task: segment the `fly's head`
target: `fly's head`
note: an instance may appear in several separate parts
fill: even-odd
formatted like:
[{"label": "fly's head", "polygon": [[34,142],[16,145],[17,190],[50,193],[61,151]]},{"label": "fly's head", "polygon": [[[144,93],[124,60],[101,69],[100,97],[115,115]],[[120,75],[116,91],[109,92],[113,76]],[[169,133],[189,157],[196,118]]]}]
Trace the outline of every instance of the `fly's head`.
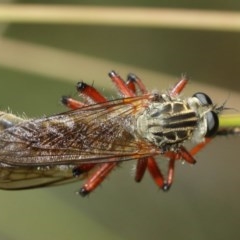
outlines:
[{"label": "fly's head", "polygon": [[205,93],[195,93],[192,97],[185,99],[173,98],[166,94],[159,95],[156,101],[151,102],[145,110],[137,117],[136,128],[139,136],[147,140],[160,148],[163,152],[167,150],[176,150],[177,146],[188,140],[192,140],[196,142],[200,142],[204,140],[205,137],[211,137],[215,135],[218,129],[219,122],[218,115],[219,110],[213,105],[211,100]]},{"label": "fly's head", "polygon": [[188,104],[193,111],[195,112],[198,119],[198,123],[193,133],[193,140],[196,142],[200,142],[204,140],[204,138],[208,138],[215,137],[213,136],[217,133],[219,126],[219,119],[218,114],[222,111],[223,107],[216,107],[212,102],[212,101],[209,96],[204,93],[200,92],[196,93],[192,96],[192,97],[187,100]]}]

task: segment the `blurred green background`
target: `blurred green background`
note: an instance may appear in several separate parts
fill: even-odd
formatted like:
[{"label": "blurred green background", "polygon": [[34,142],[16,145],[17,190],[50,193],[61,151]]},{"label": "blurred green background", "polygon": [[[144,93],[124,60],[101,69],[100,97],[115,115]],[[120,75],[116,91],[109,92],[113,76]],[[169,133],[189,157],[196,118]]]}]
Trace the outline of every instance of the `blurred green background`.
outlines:
[{"label": "blurred green background", "polygon": [[[14,24],[1,23],[0,28],[0,109],[6,111],[9,107],[13,113],[24,114],[30,117],[38,117],[66,110],[60,103],[60,97],[67,94],[77,97],[74,84],[80,80],[92,83],[111,98],[116,95],[107,76],[108,71],[114,69],[124,77],[129,72],[134,72],[143,79],[148,88],[161,90],[168,87],[180,77],[182,73],[187,73],[192,80],[185,93],[190,95],[195,91],[205,91],[219,104],[229,98],[227,106],[239,109],[240,73],[240,33],[228,31],[186,30],[182,29],[96,26],[92,25]],[[239,210],[240,194],[239,190],[240,176],[239,147],[240,139],[236,137],[217,138],[197,156],[198,163],[194,166],[177,164],[174,185],[168,193],[160,192],[147,173],[141,184],[136,184],[133,179],[133,162],[125,163],[118,169],[89,197],[83,199],[75,195],[82,182],[58,187],[14,192],[0,191],[0,240],[31,239],[127,239],[131,240],[152,239],[205,239],[236,239],[240,237],[239,225],[240,221]],[[51,4],[93,5],[110,6],[166,7],[209,10],[219,10],[240,11],[240,1],[186,1],[89,1],[73,0],[71,1],[51,1]],[[50,1],[12,1],[11,3],[48,3]]]}]

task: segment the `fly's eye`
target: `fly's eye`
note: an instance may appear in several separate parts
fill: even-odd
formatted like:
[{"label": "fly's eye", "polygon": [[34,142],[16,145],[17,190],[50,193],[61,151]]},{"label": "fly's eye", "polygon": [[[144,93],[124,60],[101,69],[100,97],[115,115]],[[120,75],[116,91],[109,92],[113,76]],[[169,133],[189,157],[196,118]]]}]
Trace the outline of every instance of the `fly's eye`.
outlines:
[{"label": "fly's eye", "polygon": [[196,93],[192,96],[195,97],[200,101],[202,105],[212,105],[212,101],[209,96],[204,93],[200,92]]},{"label": "fly's eye", "polygon": [[217,113],[216,113],[212,111],[208,112],[207,112],[205,116],[206,116],[207,124],[207,131],[205,137],[213,137],[217,132],[219,125],[219,121]]}]

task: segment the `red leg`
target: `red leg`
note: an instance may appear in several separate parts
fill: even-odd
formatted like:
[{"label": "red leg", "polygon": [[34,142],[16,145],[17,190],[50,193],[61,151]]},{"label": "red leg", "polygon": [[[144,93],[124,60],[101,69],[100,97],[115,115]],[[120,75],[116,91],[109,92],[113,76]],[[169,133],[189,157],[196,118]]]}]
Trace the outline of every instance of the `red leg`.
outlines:
[{"label": "red leg", "polygon": [[169,162],[168,170],[167,179],[167,183],[165,184],[165,188],[162,190],[169,190],[169,189],[171,186],[173,181],[174,171],[175,163],[175,159],[170,159]]},{"label": "red leg", "polygon": [[152,158],[152,157],[148,159],[148,169],[151,175],[157,186],[161,188],[163,191],[167,191],[171,187],[173,180],[174,171],[175,161],[177,159],[173,158],[169,159],[168,170],[167,176],[165,180],[163,175],[154,158]]},{"label": "red leg", "polygon": [[212,139],[210,138],[205,138],[205,141],[196,145],[196,146],[192,148],[189,152],[191,155],[195,155],[196,154],[208,144]]},{"label": "red leg", "polygon": [[154,158],[153,157],[149,157],[147,161],[148,161],[147,168],[148,166],[148,170],[157,186],[161,188],[162,189],[164,189],[165,184],[164,182],[164,178]]},{"label": "red leg", "polygon": [[88,164],[82,164],[74,167],[72,171],[74,177],[77,177],[84,173],[90,171],[94,166],[95,168],[96,164],[90,163]]},{"label": "red leg", "polygon": [[79,193],[81,196],[85,196],[89,194],[91,192],[102,183],[102,182],[106,177],[112,170],[117,164],[116,162],[113,162],[109,163],[104,163],[100,164],[100,166],[98,170],[88,179],[80,190]]},{"label": "red leg", "polygon": [[182,91],[186,85],[188,81],[186,77],[183,76],[175,85],[171,90],[169,93],[171,97],[175,97],[182,92]]},{"label": "red leg", "polygon": [[[136,75],[131,73],[131,74],[128,75],[127,79],[127,83],[130,82],[130,83],[134,83],[134,87],[136,84],[139,89],[141,94],[145,94],[148,93],[148,92],[145,86],[141,80],[141,79],[136,76]],[[136,95],[136,89],[135,87],[135,91],[133,91]]]},{"label": "red leg", "polygon": [[77,87],[76,87],[78,92],[85,97],[89,98],[96,103],[105,102],[108,100],[103,96],[93,87],[83,82],[78,82]]},{"label": "red leg", "polygon": [[86,106],[85,104],[79,101],[72,99],[71,97],[63,96],[61,100],[61,101],[64,105],[70,109],[78,109],[84,106]]},{"label": "red leg", "polygon": [[126,84],[126,85],[136,96],[137,89],[136,88],[136,84],[134,79],[130,79],[128,78],[125,84]]},{"label": "red leg", "polygon": [[191,153],[189,153],[188,149],[187,151],[185,147],[181,146],[180,147],[180,158],[184,159],[186,161],[191,164],[195,164],[196,162],[196,161],[193,157]]},{"label": "red leg", "polygon": [[144,175],[144,174],[146,171],[148,163],[148,158],[141,158],[137,160],[136,169],[135,176],[135,180],[136,182],[140,182],[142,179]]},{"label": "red leg", "polygon": [[180,151],[175,153],[176,152],[169,152],[164,155],[170,158],[169,162],[167,180],[167,184],[165,185],[167,188],[165,190],[169,189],[173,181],[174,169],[175,161],[180,159],[184,159],[186,161],[191,164],[195,164],[196,162],[197,161],[193,158],[193,154],[194,155],[197,153],[208,144],[211,140],[210,138],[206,138],[204,142],[198,144],[189,151],[187,150],[182,146],[180,147]]},{"label": "red leg", "polygon": [[175,162],[176,160],[183,159],[192,164],[193,164],[196,162],[194,158],[192,156],[184,147],[180,147],[180,148],[179,152],[166,152],[164,155],[169,158],[168,171],[167,176],[165,181],[164,178],[162,174],[160,169],[159,169],[157,164],[152,162],[152,163],[149,162],[150,165],[151,163],[151,168],[148,168],[156,184],[165,191],[169,190],[170,186],[171,187],[173,181]]},{"label": "red leg", "polygon": [[[79,82],[76,87],[78,92],[82,94],[81,95],[87,98],[91,99],[91,101],[95,102],[95,103],[108,101],[107,100],[104,96],[103,96],[94,88],[83,82]],[[87,105],[84,103],[71,98],[72,97],[63,96],[61,102],[66,106],[71,109],[78,109],[85,106]]]},{"label": "red leg", "polygon": [[114,71],[111,71],[109,74],[109,76],[112,80],[113,82],[116,86],[118,90],[122,95],[124,97],[131,97],[135,96],[134,92],[129,88],[127,86],[123,79]]}]

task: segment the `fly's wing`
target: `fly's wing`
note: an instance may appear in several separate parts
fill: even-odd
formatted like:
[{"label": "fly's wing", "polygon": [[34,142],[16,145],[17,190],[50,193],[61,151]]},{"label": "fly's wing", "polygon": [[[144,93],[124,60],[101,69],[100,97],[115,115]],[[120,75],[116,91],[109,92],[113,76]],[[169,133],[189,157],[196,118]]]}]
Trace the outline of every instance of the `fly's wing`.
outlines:
[{"label": "fly's wing", "polygon": [[[66,166],[62,165],[58,166],[38,167],[13,167],[4,165],[0,167],[0,189],[13,190],[21,189],[32,188],[47,186],[53,186],[61,184],[70,183],[79,180],[79,178],[74,178],[72,172],[73,166]],[[87,173],[81,174],[81,179],[86,177]]]},{"label": "fly's wing", "polygon": [[[69,165],[61,165],[41,167],[33,167],[11,166],[4,164],[0,164],[0,189],[11,190],[16,190],[20,189],[33,188],[47,186],[53,186],[61,184],[70,183],[79,180],[79,178],[73,178],[72,168],[75,166]],[[27,120],[16,116],[10,113],[2,112],[0,110],[0,132],[7,128],[11,127]],[[80,177],[82,178],[86,177],[87,173],[82,173]]]},{"label": "fly's wing", "polygon": [[138,139],[133,129],[134,116],[144,109],[144,107],[147,103],[147,97],[142,96],[138,97],[116,100],[104,103],[92,105],[76,110],[67,112],[49,117],[35,120],[27,121],[6,129],[0,133],[0,162],[12,166],[37,166],[60,165],[72,164],[73,165],[92,162],[97,163],[109,161],[116,161],[133,159],[156,154],[157,150],[150,144]]}]

